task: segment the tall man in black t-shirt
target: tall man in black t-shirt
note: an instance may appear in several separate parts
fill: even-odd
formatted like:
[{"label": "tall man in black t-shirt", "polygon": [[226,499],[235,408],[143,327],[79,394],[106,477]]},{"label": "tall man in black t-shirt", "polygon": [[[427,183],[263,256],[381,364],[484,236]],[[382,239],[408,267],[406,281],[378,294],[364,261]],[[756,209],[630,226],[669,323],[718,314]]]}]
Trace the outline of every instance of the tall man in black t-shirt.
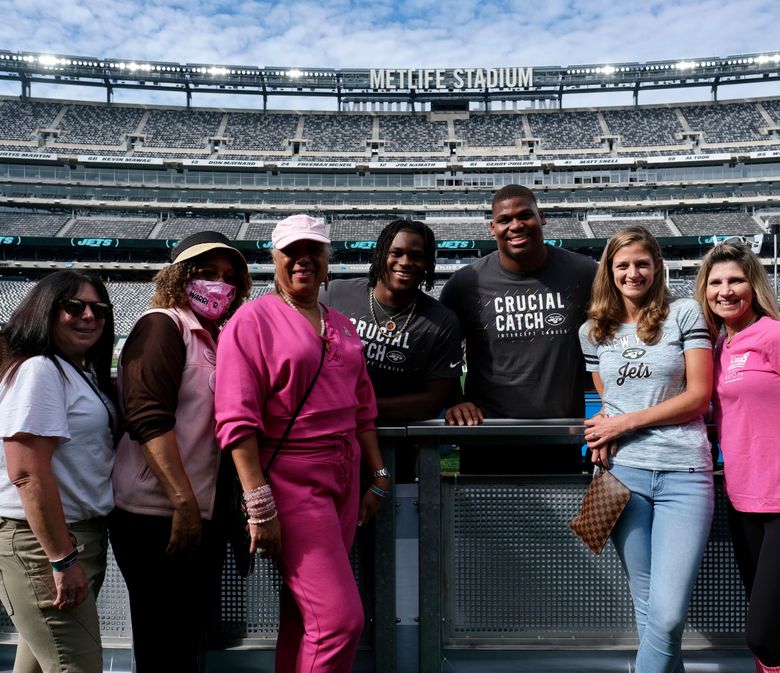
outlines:
[{"label": "tall man in black t-shirt", "polygon": [[[322,301],[349,316],[363,342],[367,367],[377,398],[379,422],[406,422],[435,418],[452,398],[453,389],[461,373],[461,344],[456,316],[438,301],[421,290],[423,283],[428,291],[434,283],[436,242],[432,230],[422,222],[410,220],[396,220],[385,227],[379,236],[367,279],[333,280],[321,295]],[[413,472],[412,455],[397,461],[399,476],[408,478]]]},{"label": "tall man in black t-shirt", "polygon": [[[581,418],[584,414],[585,369],[578,339],[578,327],[584,320],[597,265],[591,258],[545,244],[543,234],[545,218],[531,189],[517,185],[508,185],[497,191],[493,198],[490,230],[497,242],[497,250],[453,275],[442,290],[441,301],[457,315],[466,346],[468,370],[463,401],[449,408],[444,416],[450,424],[471,425],[481,423],[484,418]],[[492,473],[565,472],[581,470],[581,451],[579,447],[540,445],[478,451],[475,446],[461,449],[461,471]]]}]

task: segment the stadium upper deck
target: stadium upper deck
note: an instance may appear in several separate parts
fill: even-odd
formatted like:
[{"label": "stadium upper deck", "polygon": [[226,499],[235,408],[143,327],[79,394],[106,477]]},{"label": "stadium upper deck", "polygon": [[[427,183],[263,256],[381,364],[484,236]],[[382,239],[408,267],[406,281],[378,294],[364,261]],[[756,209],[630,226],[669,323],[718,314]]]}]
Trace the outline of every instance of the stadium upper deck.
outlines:
[{"label": "stadium upper deck", "polygon": [[[0,210],[0,235],[5,259],[58,258],[57,246],[86,242],[76,258],[88,257],[92,246],[100,248],[99,257],[113,261],[147,256],[157,262],[156,247],[204,227],[219,229],[238,241],[267,241],[270,221],[292,211],[320,212],[331,222],[334,240],[348,242],[357,251],[392,216],[427,219],[444,243],[447,257],[471,256],[489,238],[487,220],[492,192],[512,182],[533,186],[549,218],[549,238],[597,243],[627,222],[643,222],[662,238],[768,233],[772,219],[780,214],[780,98],[590,109],[521,108],[529,99],[533,105],[560,104],[566,94],[631,88],[635,96],[647,89],[751,82],[778,83],[780,57],[756,55],[678,62],[523,69],[484,72],[481,82],[476,69],[437,71],[333,71],[177,65],[0,52],[0,78],[20,80],[22,98],[0,98]],[[114,88],[159,88],[195,93],[227,86],[248,96],[257,77],[263,81],[264,108],[272,96],[333,96],[340,112],[262,111],[101,103],[29,98],[32,83],[93,84],[99,72],[109,100]],[[139,255],[112,250],[121,239],[139,240]]]}]

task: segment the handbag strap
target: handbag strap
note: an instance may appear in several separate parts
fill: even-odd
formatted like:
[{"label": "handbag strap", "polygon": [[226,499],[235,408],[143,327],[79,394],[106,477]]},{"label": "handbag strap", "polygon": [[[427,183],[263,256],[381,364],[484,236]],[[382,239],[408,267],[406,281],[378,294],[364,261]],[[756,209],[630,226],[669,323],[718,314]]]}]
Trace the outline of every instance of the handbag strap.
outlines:
[{"label": "handbag strap", "polygon": [[323,338],[319,364],[314,376],[289,421],[282,436],[277,445],[268,463],[264,469],[266,479],[268,479],[271,468],[276,458],[288,437],[294,424],[310,394],[319,376],[324,362],[327,345]]}]

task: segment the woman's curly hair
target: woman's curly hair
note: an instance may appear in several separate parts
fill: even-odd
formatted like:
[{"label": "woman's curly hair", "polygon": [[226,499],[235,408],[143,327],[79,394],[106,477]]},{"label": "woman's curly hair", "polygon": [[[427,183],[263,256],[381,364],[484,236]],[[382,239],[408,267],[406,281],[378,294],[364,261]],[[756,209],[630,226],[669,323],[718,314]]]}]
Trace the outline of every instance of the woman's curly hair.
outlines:
[{"label": "woman's curly hair", "polygon": [[[150,305],[155,308],[185,308],[189,306],[189,301],[186,289],[187,284],[196,277],[197,273],[203,262],[204,253],[193,258],[171,264],[159,271],[154,277],[155,289]],[[226,321],[249,296],[251,282],[246,264],[242,261],[239,265],[237,256],[231,254],[234,274],[237,280],[235,297],[222,320]]]},{"label": "woman's curly hair", "polygon": [[614,337],[619,326],[625,319],[625,305],[621,294],[615,284],[612,272],[612,266],[615,255],[623,248],[636,243],[640,244],[653,259],[655,267],[653,283],[646,296],[646,300],[638,315],[636,335],[646,344],[656,344],[662,336],[662,326],[669,313],[671,297],[665,282],[663,261],[660,247],[654,236],[642,226],[633,226],[622,229],[611,238],[604,249],[594,281],[591,302],[588,312],[590,323],[589,337],[593,343],[603,343]]}]

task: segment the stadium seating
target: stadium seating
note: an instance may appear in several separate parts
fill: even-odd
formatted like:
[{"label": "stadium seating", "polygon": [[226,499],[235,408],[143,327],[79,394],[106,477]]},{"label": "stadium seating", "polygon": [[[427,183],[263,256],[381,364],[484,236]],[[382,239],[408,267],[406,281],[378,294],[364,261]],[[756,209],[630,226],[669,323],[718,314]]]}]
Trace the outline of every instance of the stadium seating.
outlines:
[{"label": "stadium seating", "polygon": [[55,236],[70,218],[68,214],[48,214],[21,212],[0,211],[0,235],[47,237]]},{"label": "stadium seating", "polygon": [[760,140],[766,140],[767,136],[760,133],[759,129],[767,126],[766,122],[753,104],[743,103],[729,103],[714,105],[690,105],[683,107],[681,111],[693,131],[702,131],[704,135],[704,141],[708,143],[745,142]]},{"label": "stadium seating", "polygon": [[544,237],[548,239],[580,239],[588,237],[580,222],[576,218],[554,217],[547,217],[543,232]]},{"label": "stadium seating", "polygon": [[197,148],[204,148],[208,137],[216,135],[223,116],[221,112],[186,110],[174,110],[152,109],[142,131],[147,137],[144,143],[144,147]]},{"label": "stadium seating", "polygon": [[394,153],[445,152],[444,142],[447,138],[447,124],[443,122],[429,122],[425,115],[383,115],[379,117],[380,131],[380,139],[384,140],[384,151]]},{"label": "stadium seating", "polygon": [[157,232],[156,239],[181,239],[195,233],[206,230],[218,231],[233,240],[237,239],[239,229],[243,220],[235,218],[186,217],[171,217],[163,223]]},{"label": "stadium seating", "polygon": [[260,240],[267,241],[271,239],[271,233],[276,224],[277,220],[250,220],[240,238],[244,240]]},{"label": "stadium seating", "polygon": [[93,217],[78,217],[64,234],[70,237],[95,237],[141,239],[146,239],[157,222],[157,218]]},{"label": "stadium seating", "polygon": [[605,134],[599,125],[596,113],[587,111],[572,112],[566,111],[529,113],[526,115],[533,137],[542,139],[541,151],[548,149],[572,149],[595,148],[602,147],[597,137]]},{"label": "stadium seating", "polygon": [[260,297],[261,296],[274,291],[274,284],[271,282],[262,282],[258,283],[254,283],[250,289],[249,300],[252,300]]},{"label": "stadium seating", "polygon": [[[378,124],[379,151],[395,155],[450,154],[445,146],[449,134],[446,120],[430,121],[427,113],[357,113],[228,112],[60,102],[28,101],[6,98],[0,100],[0,140],[25,142],[30,144],[2,147],[14,151],[73,151],[73,145],[104,154],[125,154],[121,146],[127,134],[137,133],[142,142],[128,149],[164,158],[190,158],[209,155],[208,137],[222,136],[228,140],[216,149],[230,158],[259,158],[252,152],[290,155],[290,142],[302,127],[301,157],[311,153],[335,159],[363,160],[374,137],[374,123]],[[594,155],[578,154],[576,150],[593,149],[610,151],[598,138],[605,135],[619,136],[619,143],[613,150],[623,154],[626,147],[632,156],[686,153],[694,140],[681,135],[699,132],[704,145],[764,142],[773,139],[764,132],[769,124],[758,105],[780,125],[780,100],[770,99],[757,102],[704,103],[630,108],[605,108],[602,112],[574,110],[470,112],[466,118],[461,112],[453,118],[454,139],[463,143],[458,153],[467,158],[495,160],[497,155],[469,157],[469,148],[518,149],[518,140],[529,134],[540,141],[534,151],[536,157],[561,158],[560,151],[568,158]],[[38,130],[51,128],[56,120],[56,132],[43,148],[37,146]]]},{"label": "stadium seating", "polygon": [[144,114],[145,110],[141,107],[69,105],[59,125],[62,132],[57,141],[63,143],[76,143],[86,145],[119,145],[124,139],[124,134],[131,133],[135,131]]},{"label": "stadium seating", "polygon": [[[284,113],[274,114],[248,113],[232,112],[227,115],[227,124],[223,134],[233,140],[227,147],[231,150],[256,150],[266,152],[289,152],[287,141],[294,137],[298,123],[299,115]],[[246,158],[250,158],[254,155],[247,154]]]},{"label": "stadium seating", "polygon": [[616,218],[594,220],[588,219],[588,224],[595,238],[609,238],[622,229],[629,226],[640,226],[644,227],[652,234],[657,237],[669,237],[675,235],[664,220],[656,218],[650,219],[635,218],[623,220]]},{"label": "stadium seating", "polygon": [[773,99],[771,100],[762,100],[761,104],[765,111],[773,118],[775,122],[775,126],[780,126],[780,99]]},{"label": "stadium seating", "polygon": [[687,273],[674,276],[675,277],[670,278],[668,285],[670,292],[673,296],[683,298],[687,297],[689,298],[694,296],[695,292],[695,284],[696,272],[694,270]]},{"label": "stadium seating", "polygon": [[384,227],[392,221],[391,219],[383,220],[348,219],[350,220],[336,220],[331,223],[330,234],[330,238],[335,241],[354,240],[376,240]]},{"label": "stadium seating", "polygon": [[5,323],[34,283],[24,280],[14,280],[0,279],[0,323]]},{"label": "stadium seating", "polygon": [[372,118],[365,115],[346,114],[340,115],[306,114],[304,118],[303,138],[307,141],[305,150],[315,152],[367,152],[368,148],[367,143],[372,137]]},{"label": "stadium seating", "polygon": [[[468,119],[454,119],[455,136],[459,139],[464,140],[469,147],[488,147],[515,146],[517,139],[523,137],[522,119],[519,114],[481,113],[471,113]],[[490,160],[496,160],[493,155]]]},{"label": "stadium seating", "polygon": [[0,139],[17,140],[24,141],[35,140],[38,129],[50,129],[63,104],[55,103],[9,100],[5,99],[0,104]]},{"label": "stadium seating", "polygon": [[117,336],[124,336],[128,335],[137,318],[149,307],[154,289],[153,283],[147,282],[109,282],[106,285],[110,299],[114,307],[115,332]]},{"label": "stadium seating", "polygon": [[683,236],[711,235],[715,234],[724,235],[750,235],[764,232],[754,219],[745,212],[699,212],[697,213],[674,213],[669,216]]},{"label": "stadium seating", "polygon": [[478,240],[476,241],[489,240],[491,237],[489,231],[490,222],[485,219],[473,221],[429,222],[427,223],[433,231],[437,240]]},{"label": "stadium seating", "polygon": [[673,109],[669,108],[644,108],[640,109],[624,109],[606,110],[602,113],[611,134],[620,136],[622,147],[633,147],[675,145],[682,145],[684,141],[677,136],[683,129]]}]

